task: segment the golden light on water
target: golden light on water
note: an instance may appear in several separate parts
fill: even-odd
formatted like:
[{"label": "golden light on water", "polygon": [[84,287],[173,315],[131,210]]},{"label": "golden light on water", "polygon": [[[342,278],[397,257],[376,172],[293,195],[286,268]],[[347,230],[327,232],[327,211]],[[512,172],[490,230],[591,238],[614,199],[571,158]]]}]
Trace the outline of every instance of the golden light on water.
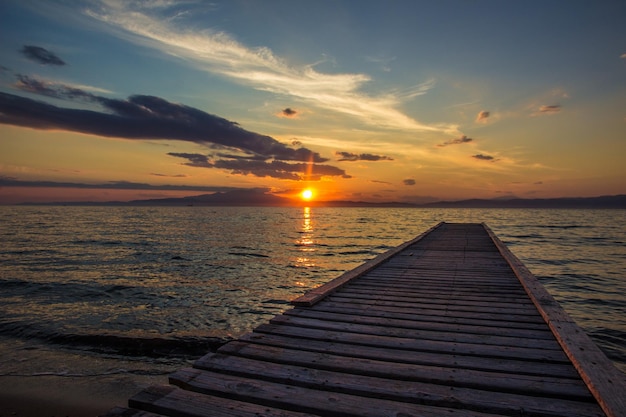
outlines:
[{"label": "golden light on water", "polygon": [[296,260],[297,267],[314,267],[315,263],[309,256],[316,251],[315,246],[315,242],[313,238],[313,226],[311,208],[305,207],[303,210],[303,218],[302,227],[300,233],[300,237],[296,242],[297,245],[301,254]]}]

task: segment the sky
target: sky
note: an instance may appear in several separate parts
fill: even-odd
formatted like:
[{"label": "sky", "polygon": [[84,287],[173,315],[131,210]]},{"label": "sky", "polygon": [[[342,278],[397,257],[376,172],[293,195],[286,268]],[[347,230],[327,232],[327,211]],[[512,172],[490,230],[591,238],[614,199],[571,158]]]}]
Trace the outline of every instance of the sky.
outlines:
[{"label": "sky", "polygon": [[195,195],[231,191],[265,193],[297,199],[303,189],[311,189],[316,200],[425,203],[430,201],[504,197],[535,198],[583,197],[626,193],[626,1],[390,0],[247,1],[154,0],[128,1],[3,0],[0,4],[0,203],[133,200]]}]

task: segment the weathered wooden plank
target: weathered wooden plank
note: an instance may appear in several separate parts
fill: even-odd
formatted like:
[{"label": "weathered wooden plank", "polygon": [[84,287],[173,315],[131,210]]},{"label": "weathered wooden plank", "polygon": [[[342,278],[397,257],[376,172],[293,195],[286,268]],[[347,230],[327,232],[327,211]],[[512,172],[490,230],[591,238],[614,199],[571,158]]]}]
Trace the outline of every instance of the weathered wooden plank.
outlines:
[{"label": "weathered wooden plank", "polygon": [[374,295],[379,299],[388,299],[415,303],[450,304],[468,306],[484,307],[511,308],[512,305],[518,310],[526,310],[536,314],[536,308],[533,303],[524,302],[521,298],[517,300],[511,300],[507,302],[500,302],[493,299],[484,300],[476,299],[470,299],[459,297],[452,297],[423,295],[418,291],[398,291],[374,290],[366,288],[356,288],[352,286],[342,289],[341,295],[349,294],[354,296],[363,295],[370,296]]},{"label": "weathered wooden plank", "polygon": [[[446,332],[461,335],[467,334],[478,335],[493,335],[494,330],[482,326],[440,323],[429,321],[419,321],[394,318],[384,318],[368,316],[326,312],[301,308],[289,310],[284,313],[285,315],[299,317],[321,320],[390,327],[401,329],[407,329],[431,331]],[[521,338],[527,340],[534,339],[555,340],[549,329],[539,330],[532,330],[505,328],[500,328],[497,335],[512,338]]]},{"label": "weathered wooden plank", "polygon": [[546,331],[550,329],[543,321],[534,323],[511,321],[499,316],[499,320],[478,318],[450,316],[440,311],[426,311],[425,313],[415,312],[409,312],[405,309],[392,307],[382,308],[371,308],[367,306],[346,305],[329,301],[323,301],[315,305],[315,311],[376,317],[409,320],[420,322],[426,321],[432,323],[443,323],[479,326],[487,330],[492,332],[504,326],[509,329],[521,329]]},{"label": "weathered wooden plank", "polygon": [[[436,297],[453,297],[461,299],[474,299],[478,300],[491,299],[495,301],[508,302],[518,302],[528,304],[532,304],[527,295],[521,288],[517,291],[504,293],[500,293],[493,295],[488,292],[475,293],[467,291],[469,287],[457,282],[452,282],[451,285],[439,286],[432,282],[428,281],[404,280],[385,278],[363,277],[350,283],[345,288],[387,292],[391,293],[396,292],[402,292],[410,294],[426,295]],[[494,283],[493,288],[499,288]]]},{"label": "weathered wooden plank", "polygon": [[338,342],[370,346],[418,351],[435,352],[445,352],[455,354],[500,358],[507,358],[533,360],[555,363],[568,363],[569,361],[566,355],[560,350],[551,350],[481,344],[448,342],[432,340],[424,340],[401,337],[379,336],[368,334],[350,333],[318,329],[266,324],[256,327],[255,332],[266,333],[298,338],[334,342]]},{"label": "weathered wooden plank", "polygon": [[491,312],[462,310],[458,311],[453,308],[437,308],[438,306],[433,306],[423,307],[420,305],[404,305],[398,306],[397,303],[389,302],[378,302],[370,300],[350,299],[350,303],[344,303],[345,299],[338,296],[330,296],[323,301],[328,305],[336,306],[339,305],[348,305],[352,308],[363,309],[371,309],[371,311],[385,311],[402,312],[408,314],[419,314],[425,316],[436,316],[457,318],[480,319],[494,321],[502,321],[514,323],[525,323],[533,325],[546,325],[541,317],[536,315],[515,315],[511,314],[505,315]]},{"label": "weathered wooden plank", "polygon": [[[443,284],[439,286],[434,283],[425,282],[427,283],[414,283],[413,289],[420,288],[424,295],[434,294],[438,293],[442,295],[455,294],[467,297],[489,297],[493,298],[502,297],[510,297],[514,298],[528,296],[521,292],[514,290],[491,286],[474,286],[472,287],[460,285],[449,285]],[[331,294],[328,296],[336,295],[338,294]],[[391,282],[390,286],[394,284]]]},{"label": "weathered wooden plank", "polygon": [[556,336],[557,340],[574,365],[604,411],[610,417],[626,416],[626,379],[623,375],[589,337],[586,333],[581,330],[571,318],[525,266],[500,240],[485,224],[485,228],[501,253],[516,273],[525,289]]},{"label": "weathered wooden plank", "polygon": [[486,417],[495,415],[474,411],[430,406],[417,403],[410,403],[370,397],[365,397],[337,392],[323,391],[302,387],[271,382],[231,375],[219,374],[206,371],[196,374],[185,375],[182,371],[171,381],[184,388],[202,393],[230,397],[237,397],[249,401],[261,403],[275,407],[300,410],[320,416],[365,417],[398,416],[415,417],[419,416],[428,417],[439,417],[443,415]]},{"label": "weathered wooden plank", "polygon": [[527,298],[525,299],[520,296],[512,296],[507,294],[471,293],[463,292],[457,289],[453,289],[449,291],[444,291],[436,292],[427,287],[420,290],[418,286],[411,288],[402,288],[395,290],[386,290],[373,286],[356,286],[350,285],[350,288],[343,289],[352,293],[368,294],[379,293],[387,296],[406,297],[416,300],[428,299],[434,302],[438,302],[445,301],[451,303],[482,303],[478,305],[484,305],[500,307],[510,307],[511,305],[536,308]]},{"label": "weathered wooden plank", "polygon": [[327,391],[407,402],[412,402],[439,407],[460,408],[502,414],[519,414],[521,410],[527,415],[550,416],[601,416],[602,412],[598,405],[584,401],[560,400],[549,398],[455,387],[402,380],[390,379],[369,376],[349,374],[323,370],[313,370],[307,367],[288,365],[218,354],[204,356],[196,365],[196,369],[187,369],[172,375],[173,380],[185,381],[201,378],[204,370],[212,372],[254,378],[284,384],[293,385]]},{"label": "weathered wooden plank", "polygon": [[509,291],[515,295],[525,295],[523,288],[508,278],[499,282],[495,282],[487,277],[480,278],[476,276],[454,276],[452,272],[448,275],[435,276],[437,275],[424,276],[417,272],[412,274],[407,273],[399,274],[373,274],[368,275],[367,279],[375,279],[385,283],[396,283],[400,284],[403,282],[409,286],[418,287],[426,286],[427,287],[435,287],[440,286],[444,291],[450,287],[457,287],[463,290],[470,290],[476,287],[480,288],[491,287],[499,291]]},{"label": "weathered wooden plank", "polygon": [[433,252],[432,256],[426,256],[407,262],[390,262],[382,267],[385,272],[393,273],[394,272],[410,272],[414,270],[435,270],[439,272],[451,272],[462,269],[464,274],[478,274],[484,271],[491,274],[501,271],[505,271],[507,267],[506,263],[501,260],[482,259],[478,256],[471,259],[457,259],[449,257],[446,252]]},{"label": "weathered wooden plank", "polygon": [[483,265],[476,260],[471,263],[467,261],[447,262],[444,257],[435,262],[435,258],[430,259],[421,259],[410,262],[396,262],[392,259],[374,269],[367,272],[368,275],[377,274],[392,276],[406,276],[419,274],[428,277],[444,277],[456,274],[461,277],[468,277],[480,275],[491,277],[497,280],[503,275],[505,277],[509,276],[511,272],[510,268],[504,264],[494,265],[487,267]]},{"label": "weathered wooden plank", "polygon": [[388,306],[403,307],[407,309],[421,309],[444,310],[452,314],[463,315],[463,312],[474,313],[484,313],[504,316],[505,315],[511,316],[512,320],[516,319],[523,320],[523,317],[537,318],[537,312],[533,313],[533,309],[515,308],[495,308],[472,306],[467,306],[451,304],[423,303],[415,303],[408,301],[404,301],[396,300],[392,298],[378,297],[374,295],[359,294],[359,295],[341,292],[328,296],[329,301],[358,304],[366,304],[376,306]]},{"label": "weathered wooden plank", "polygon": [[[484,297],[491,298],[506,297],[513,298],[522,297],[525,295],[509,289],[491,286],[486,286],[474,285],[470,286],[456,285],[451,285],[443,284],[439,286],[435,283],[425,282],[427,283],[415,283],[413,290],[420,288],[422,289],[421,293],[425,296],[437,293],[437,288],[439,288],[439,295],[444,296],[450,294],[461,294],[466,297]],[[338,295],[340,294],[331,294],[328,296]],[[529,305],[525,301],[524,305]]]},{"label": "weathered wooden plank", "polygon": [[521,301],[517,303],[514,301],[507,303],[500,302],[493,299],[481,300],[475,294],[473,298],[455,297],[444,297],[422,293],[418,291],[401,291],[390,291],[384,290],[379,287],[359,287],[352,285],[342,289],[341,296],[365,297],[369,298],[376,297],[385,297],[400,301],[412,301],[416,304],[422,304],[426,303],[433,304],[456,304],[481,307],[497,307],[505,309],[510,309],[525,310],[537,315],[537,309],[534,304],[522,301],[524,299],[516,298]]},{"label": "weathered wooden plank", "polygon": [[444,276],[422,276],[406,273],[402,274],[372,274],[367,278],[375,278],[384,281],[390,282],[394,281],[398,282],[403,280],[414,287],[440,287],[444,290],[450,287],[455,287],[465,290],[470,290],[474,288],[492,288],[499,291],[509,291],[516,295],[524,295],[523,289],[519,285],[507,278],[497,282],[488,277],[470,276],[456,277],[452,274]]},{"label": "weathered wooden plank", "polygon": [[553,339],[534,339],[528,340],[515,337],[511,337],[489,334],[455,333],[443,331],[403,328],[395,328],[379,325],[361,324],[357,322],[343,322],[286,315],[278,315],[271,319],[269,323],[301,327],[372,335],[411,338],[425,340],[432,340],[459,343],[469,343],[500,346],[523,347],[545,350],[552,350],[561,351],[560,345]]},{"label": "weathered wooden plank", "polygon": [[[389,362],[382,360],[355,358],[331,354],[323,354],[312,352],[232,341],[221,347],[218,353],[284,364],[345,373],[350,374],[428,383],[493,391],[542,396],[575,400],[592,400],[591,395],[582,381],[565,378],[557,378],[542,376],[524,375],[456,368],[451,369],[438,366]],[[202,367],[202,358],[193,366]]]},{"label": "weathered wooden plank", "polygon": [[383,358],[387,361],[398,363],[408,363],[438,366],[450,368],[461,368],[527,375],[548,376],[558,378],[565,378],[578,379],[579,375],[570,363],[549,363],[541,361],[531,361],[526,358],[522,360],[516,359],[459,355],[448,352],[436,352],[412,350],[405,350],[386,347],[369,346],[338,342],[331,342],[282,336],[273,334],[250,333],[243,336],[238,340],[246,342],[284,348],[368,359],[378,359]]},{"label": "weathered wooden plank", "polygon": [[[412,277],[408,275],[402,276],[387,274],[379,274],[373,272],[351,282],[350,285],[361,286],[370,286],[385,287],[388,289],[396,289],[396,285],[400,288],[405,287],[412,289],[417,289],[421,288],[421,284],[435,284],[437,283],[446,284],[446,286],[455,285],[459,285],[460,290],[464,289],[465,280],[475,281],[475,278],[471,276],[457,277],[453,275],[431,276],[421,275],[418,277]],[[490,281],[494,287],[500,287],[500,284],[505,285],[514,290],[514,294],[525,295],[523,288],[511,286],[511,279],[517,279],[514,277],[505,277],[499,282]],[[490,279],[491,278],[481,275],[482,278]]]},{"label": "weathered wooden plank", "polygon": [[417,264],[393,267],[392,265],[382,265],[380,271],[371,271],[374,273],[391,277],[405,277],[413,275],[424,274],[427,279],[429,274],[434,277],[438,276],[442,278],[453,277],[455,273],[462,273],[457,276],[461,279],[465,278],[469,279],[473,276],[481,276],[494,277],[497,281],[501,274],[506,274],[511,272],[504,269],[493,267],[473,267],[464,263],[459,262],[455,263],[446,263],[442,258],[441,263],[432,263],[428,264],[423,262]]},{"label": "weathered wooden plank", "polygon": [[[381,284],[392,283],[397,283],[401,285],[402,281],[406,282],[407,287],[413,284],[413,288],[416,289],[423,287],[424,289],[441,287],[446,288],[454,287],[461,288],[465,291],[470,291],[475,288],[489,288],[500,293],[504,292],[508,292],[512,295],[521,296],[525,295],[522,287],[508,279],[497,281],[492,280],[488,278],[483,278],[467,276],[463,277],[446,276],[438,277],[424,277],[417,280],[415,276],[410,280],[406,278],[411,275],[403,276],[375,275],[370,275],[367,279],[377,279]],[[419,288],[415,287],[415,283],[419,283]]]},{"label": "weathered wooden plank", "polygon": [[256,417],[260,416],[275,417],[315,417],[310,414],[306,413],[273,408],[265,405],[214,396],[203,395],[196,392],[180,389],[173,386],[152,386],[141,392],[129,400],[129,406],[137,408],[141,408],[170,416],[183,417],[199,417],[203,416],[220,417]]}]

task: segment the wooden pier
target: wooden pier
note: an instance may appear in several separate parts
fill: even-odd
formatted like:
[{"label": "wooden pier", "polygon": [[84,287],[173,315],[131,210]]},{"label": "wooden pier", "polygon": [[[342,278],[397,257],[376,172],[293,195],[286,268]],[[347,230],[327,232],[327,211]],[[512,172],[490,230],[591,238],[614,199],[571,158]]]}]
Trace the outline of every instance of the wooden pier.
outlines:
[{"label": "wooden pier", "polygon": [[149,388],[129,400],[129,408],[112,410],[109,416],[390,416],[399,417],[422,416],[626,416],[626,379],[545,290],[538,281],[484,224],[442,224],[293,301],[294,308],[198,360],[192,368],[183,369],[170,376],[170,385]]}]

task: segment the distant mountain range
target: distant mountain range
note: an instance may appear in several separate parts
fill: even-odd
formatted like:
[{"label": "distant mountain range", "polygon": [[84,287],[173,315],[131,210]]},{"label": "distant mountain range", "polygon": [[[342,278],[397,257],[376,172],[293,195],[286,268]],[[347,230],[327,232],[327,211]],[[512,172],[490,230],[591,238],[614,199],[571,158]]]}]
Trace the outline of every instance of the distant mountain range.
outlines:
[{"label": "distant mountain range", "polygon": [[472,199],[457,201],[444,201],[424,204],[420,207],[445,208],[599,208],[622,209],[626,208],[626,195],[615,195],[613,196],[605,196],[585,198],[568,198],[534,199],[510,198],[512,199]]},{"label": "distant mountain range", "polygon": [[[390,202],[384,203],[356,201],[318,201],[306,203],[302,202],[296,205],[319,207],[396,207],[419,208],[593,208],[626,209],[626,195],[574,198],[528,199],[516,198],[481,199],[471,199],[455,201],[444,201],[422,204],[417,204],[401,202]],[[97,203],[91,202],[69,203],[53,203],[57,205],[95,205],[138,206],[276,206],[294,206],[294,200],[266,193],[261,190],[235,190],[237,191],[220,192],[180,198],[172,198],[137,200],[126,202],[117,202]]]}]

